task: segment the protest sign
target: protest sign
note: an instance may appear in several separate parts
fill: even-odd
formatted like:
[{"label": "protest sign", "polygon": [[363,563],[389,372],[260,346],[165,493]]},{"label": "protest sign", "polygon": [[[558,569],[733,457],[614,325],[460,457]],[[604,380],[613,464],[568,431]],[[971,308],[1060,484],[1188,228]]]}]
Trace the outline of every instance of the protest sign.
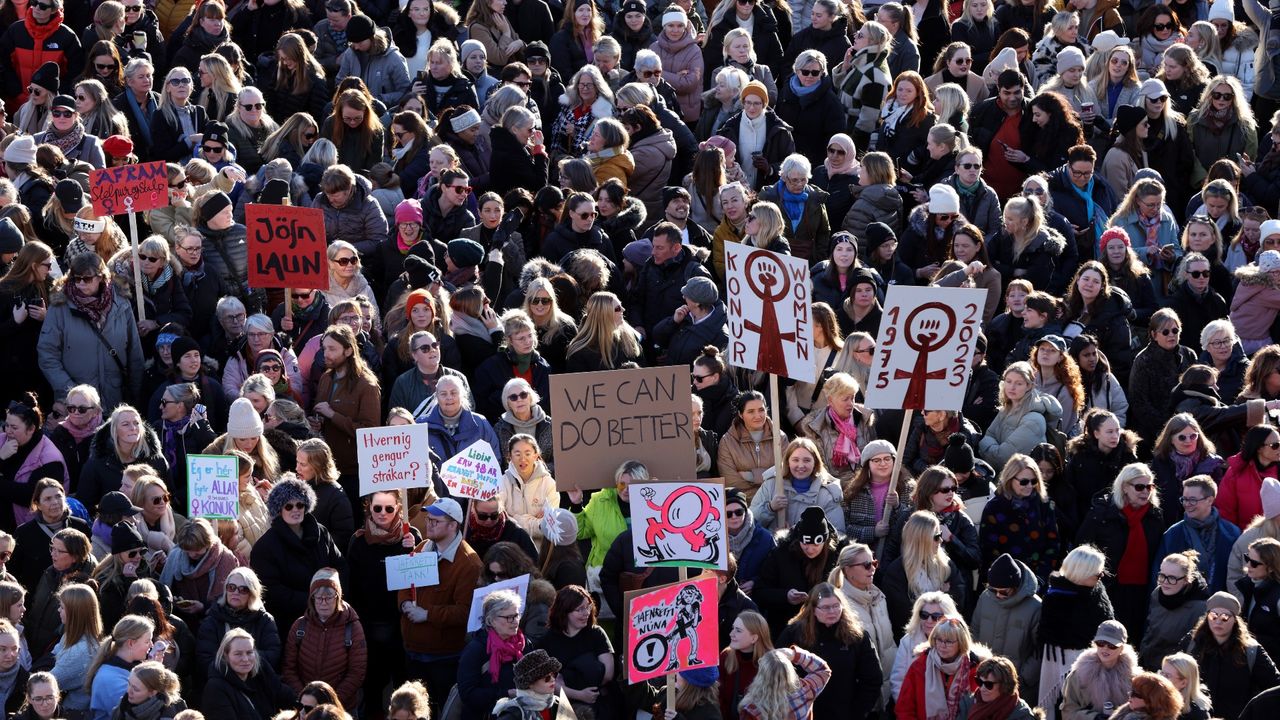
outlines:
[{"label": "protest sign", "polygon": [[188,518],[202,517],[213,519],[237,519],[239,514],[238,460],[233,456],[209,455],[188,455],[186,459],[189,506]]},{"label": "protest sign", "polygon": [[326,252],[327,246],[323,211],[318,208],[309,208],[280,205],[251,203],[246,206],[246,225],[249,269],[248,282],[252,288],[329,289],[330,282]]},{"label": "protest sign", "polygon": [[666,566],[680,566],[728,570],[728,553],[724,509],[725,486],[716,482],[651,482],[631,485],[632,536],[633,554],[637,567]]},{"label": "protest sign", "polygon": [[553,432],[556,467],[561,489],[572,486],[585,490],[613,486],[615,469],[625,460],[643,460],[653,477],[668,479],[695,479],[696,471],[690,425],[692,407],[690,373],[688,366],[662,367],[581,373],[553,374],[551,379]]},{"label": "protest sign", "polygon": [[634,684],[671,673],[701,667],[716,667],[718,662],[718,596],[715,576],[705,575],[694,579],[665,585],[654,589],[627,594],[630,622],[627,627],[626,645],[629,683]]},{"label": "protest sign", "polygon": [[424,424],[365,428],[357,430],[357,451],[360,479],[360,492],[362,496],[377,492],[430,486],[432,478],[432,466],[429,460],[429,428]]},{"label": "protest sign", "polygon": [[480,630],[484,627],[483,618],[483,603],[486,597],[494,592],[501,590],[512,590],[519,596],[521,603],[521,612],[525,612],[527,592],[531,577],[528,573],[514,578],[500,581],[478,588],[474,591],[469,615],[467,631],[472,632]]},{"label": "protest sign", "polygon": [[866,388],[866,407],[885,408],[912,410],[961,410],[970,373],[975,342],[982,320],[987,291],[983,289],[970,289],[893,285],[889,289],[882,317],[876,354],[872,367],[870,388]]},{"label": "protest sign", "polygon": [[439,584],[438,565],[438,552],[426,551],[410,555],[397,555],[386,557],[385,564],[387,590],[392,591],[416,587],[427,587]]},{"label": "protest sign", "polygon": [[728,361],[731,365],[812,383],[816,378],[816,369],[812,357],[813,337],[811,327],[811,282],[807,260],[727,241],[724,245],[729,327]]},{"label": "protest sign", "polygon": [[114,215],[130,212],[139,212],[169,206],[167,164],[161,160],[147,163],[95,169],[90,174],[90,196],[94,211],[100,215]]},{"label": "protest sign", "polygon": [[485,440],[477,440],[442,465],[441,470],[442,479],[454,497],[461,497],[479,499],[489,499],[497,494],[502,473],[498,460],[491,446]]}]

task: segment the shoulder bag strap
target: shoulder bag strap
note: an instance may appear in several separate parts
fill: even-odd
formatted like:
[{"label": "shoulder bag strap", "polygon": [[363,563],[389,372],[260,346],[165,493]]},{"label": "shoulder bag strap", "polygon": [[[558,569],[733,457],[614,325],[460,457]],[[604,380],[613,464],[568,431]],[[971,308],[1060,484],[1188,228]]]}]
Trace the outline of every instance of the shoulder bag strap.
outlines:
[{"label": "shoulder bag strap", "polygon": [[126,383],[128,382],[128,371],[126,365],[119,355],[116,350],[105,337],[92,319],[93,318],[85,317],[85,321],[93,331],[96,337],[107,350],[117,365]]}]

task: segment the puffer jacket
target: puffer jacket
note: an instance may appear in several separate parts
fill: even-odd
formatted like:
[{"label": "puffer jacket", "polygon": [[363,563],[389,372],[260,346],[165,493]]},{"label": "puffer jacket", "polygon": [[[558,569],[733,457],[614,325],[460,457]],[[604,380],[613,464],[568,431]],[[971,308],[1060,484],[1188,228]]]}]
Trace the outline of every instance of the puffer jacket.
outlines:
[{"label": "puffer jacket", "polygon": [[[1120,288],[1112,287],[1110,298],[1097,300],[1103,306],[1096,309],[1089,321],[1083,328],[1083,332],[1098,338],[1100,347],[1110,362],[1113,374],[1117,377],[1127,377],[1133,362],[1132,337],[1132,322],[1135,315],[1132,303],[1127,295]],[[1066,317],[1066,321],[1073,321],[1077,318]]]},{"label": "puffer jacket", "polygon": [[251,299],[254,293],[247,286],[248,266],[247,231],[244,225],[238,223],[225,230],[213,230],[203,223],[196,228],[204,239],[204,263],[206,272],[218,276],[222,281],[223,287],[238,298],[254,313],[254,309],[262,304]]},{"label": "puffer jacket", "polygon": [[807,193],[802,216],[797,221],[791,217],[786,204],[782,199],[782,194],[785,190],[785,185],[781,179],[764,189],[760,193],[760,199],[774,203],[782,211],[784,235],[789,242],[794,256],[808,261],[811,266],[829,257],[831,228],[826,212],[828,193],[808,183],[803,191]]},{"label": "puffer jacket", "polygon": [[1184,345],[1179,345],[1167,352],[1152,340],[1134,357],[1128,387],[1131,413],[1128,426],[1144,438],[1156,438],[1173,411],[1171,394],[1183,372],[1197,361],[1195,352]]},{"label": "puffer jacket", "polygon": [[[129,293],[119,286],[115,286],[112,306],[106,314],[104,324],[95,331],[88,316],[72,306],[62,291],[51,293],[46,317],[42,325],[36,348],[40,368],[58,398],[64,398],[70,388],[83,382],[98,387],[104,414],[109,414],[116,406],[139,397],[142,387],[145,360]],[[111,346],[111,355],[106,350],[104,344]]]},{"label": "puffer jacket", "polygon": [[281,709],[291,709],[296,701],[296,694],[282,682],[271,667],[264,667],[246,680],[242,680],[228,665],[221,673],[211,667],[211,679],[204,689],[202,708],[210,717],[235,718],[242,720],[271,720]]},{"label": "puffer jacket", "polygon": [[1051,278],[1057,269],[1067,245],[1067,239],[1055,230],[1047,226],[1042,226],[1037,235],[1016,259],[1014,259],[1014,237],[1003,231],[988,239],[988,251],[992,266],[999,272],[1002,279],[1013,280],[1018,270],[1026,271],[1021,277],[1037,288],[1047,288]]},{"label": "puffer jacket", "polygon": [[1003,228],[1002,211],[1000,201],[995,191],[990,185],[979,179],[977,188],[972,192],[967,192],[962,186],[957,175],[953,174],[941,182],[956,190],[960,199],[962,215],[981,230],[988,239]]},{"label": "puffer jacket", "polygon": [[318,193],[311,205],[323,211],[326,234],[331,242],[340,239],[352,243],[364,258],[368,258],[387,237],[388,233],[387,219],[377,202],[372,196],[373,189],[370,180],[357,174],[354,190],[348,202],[340,209],[333,207],[325,193]]},{"label": "puffer jacket", "polygon": [[296,693],[300,693],[309,682],[320,680],[329,683],[338,694],[344,706],[355,706],[360,700],[367,667],[368,653],[364,629],[357,612],[339,596],[339,608],[326,620],[321,620],[314,607],[314,602],[310,601],[305,615],[297,619],[284,639],[284,662],[280,678]]},{"label": "puffer jacket", "polygon": [[[514,466],[509,466],[499,482],[499,495],[508,519],[520,526],[536,543],[542,540],[541,520],[548,508],[559,508],[560,499],[554,478],[549,473],[545,464],[539,461],[536,465],[531,478],[523,482]],[[504,447],[499,452],[506,452]]]},{"label": "puffer jacket", "polygon": [[1270,329],[1280,310],[1280,284],[1253,264],[1237,268],[1235,275],[1238,281],[1237,288],[1231,303],[1230,319],[1248,352],[1271,342]]},{"label": "puffer jacket", "polygon": [[[389,32],[386,28],[380,28],[375,34],[372,49],[367,53],[359,53],[349,46],[339,58],[339,66],[335,81],[340,83],[345,77],[353,75],[361,77],[371,95],[389,107],[397,105],[404,93],[410,89],[411,81],[408,75],[407,61],[397,48],[388,42]],[[438,114],[439,110],[457,103],[449,103],[431,109]],[[473,89],[470,96],[472,108],[477,105]],[[465,85],[471,87],[468,80]]]},{"label": "puffer jacket", "polygon": [[1166,597],[1158,586],[1151,591],[1145,631],[1139,650],[1139,661],[1144,668],[1157,672],[1165,656],[1179,651],[1179,646],[1182,639],[1204,615],[1208,593],[1203,579],[1198,577],[1180,592]]},{"label": "puffer jacket", "polygon": [[[718,466],[727,487],[740,489],[751,500],[764,481],[761,473],[774,467],[774,450],[775,434],[771,420],[767,419],[762,439],[759,443],[753,440],[750,433],[741,422],[735,420],[721,439],[718,448]],[[785,444],[789,439],[782,433],[780,440]]]},{"label": "puffer jacket", "polygon": [[623,187],[629,187],[630,177],[635,168],[635,163],[628,150],[618,148],[614,148],[597,153],[589,153],[583,158],[590,163],[597,184],[602,184],[608,180],[615,179],[622,183]]},{"label": "puffer jacket", "polygon": [[311,578],[318,569],[329,567],[345,572],[346,564],[327,529],[320,525],[312,514],[306,513],[302,523],[300,536],[287,526],[281,516],[275,517],[269,530],[254,544],[249,563],[260,578],[264,589],[263,599],[274,616],[285,618],[302,616],[309,605],[309,593]]},{"label": "puffer jacket", "polygon": [[1227,470],[1219,484],[1219,491],[1214,504],[1219,511],[1223,519],[1241,528],[1248,527],[1255,518],[1264,515],[1260,494],[1265,477],[1280,479],[1280,465],[1274,464],[1260,472],[1255,462],[1246,460],[1239,453],[1227,459]]},{"label": "puffer jacket", "polygon": [[811,477],[811,484],[806,492],[799,492],[788,478],[782,485],[782,495],[789,501],[784,511],[775,513],[770,504],[777,492],[776,477],[764,481],[752,501],[751,508],[757,522],[776,531],[792,528],[800,521],[801,513],[810,506],[822,508],[827,519],[842,536],[845,532],[845,517],[841,504],[843,493],[839,480],[829,474],[823,473]]},{"label": "puffer jacket", "polygon": [[1039,581],[1036,573],[1022,561],[1014,559],[1021,572],[1021,584],[1009,598],[997,598],[990,588],[985,589],[978,598],[971,625],[973,639],[988,647],[996,655],[1011,659],[1018,671],[1021,693],[1029,697],[1036,697],[1034,686],[1039,676],[1040,656],[1036,631],[1041,619],[1042,600],[1038,597]]},{"label": "puffer jacket", "polygon": [[854,199],[852,207],[842,220],[842,229],[862,239],[868,225],[874,222],[881,222],[887,225],[896,233],[901,232],[903,226],[902,219],[903,205],[901,196],[893,185],[886,184],[878,184],[867,186],[850,186],[850,192]]},{"label": "puffer jacket", "polygon": [[1029,400],[1025,413],[1015,423],[1008,415],[1006,409],[1002,408],[993,421],[979,444],[982,457],[994,467],[1002,467],[1014,453],[1030,453],[1035,446],[1045,441],[1045,433],[1049,423],[1055,423],[1062,413],[1061,404],[1054,397],[1035,391],[1035,395]]},{"label": "puffer jacket", "polygon": [[[643,202],[648,217],[663,217],[662,191],[669,183],[677,149],[674,136],[670,130],[660,127],[656,131],[632,135],[629,148],[634,164],[628,186],[628,202],[633,196]],[[618,248],[616,238],[610,237]]]},{"label": "puffer jacket", "polygon": [[15,108],[27,101],[29,84],[33,74],[46,62],[53,62],[59,65],[62,91],[70,90],[71,78],[84,63],[84,51],[74,29],[64,23],[63,9],[58,8],[46,25],[37,25],[31,15],[9,26],[0,37],[0,69],[2,73],[0,82],[5,98],[13,98],[8,107]]},{"label": "puffer jacket", "polygon": [[[1257,65],[1260,61],[1264,67],[1268,64],[1264,45],[1263,51],[1259,52],[1260,45],[1259,36],[1254,27],[1246,23],[1235,22],[1235,36],[1227,46],[1222,48],[1221,58],[1218,62],[1218,74],[1236,77],[1240,82],[1243,89],[1246,102],[1251,102],[1255,90]],[[1268,83],[1264,94],[1274,94],[1275,79],[1273,70]],[[1256,18],[1257,6],[1253,7],[1254,12],[1250,12],[1250,3],[1244,3],[1245,11],[1255,23],[1259,22]],[[1266,28],[1269,15],[1265,8],[1259,15],[1265,20],[1257,26]]]},{"label": "puffer jacket", "polygon": [[684,120],[689,123],[696,123],[701,111],[700,93],[703,87],[704,62],[701,49],[695,38],[691,27],[687,27],[684,36],[676,41],[671,41],[666,35],[665,31],[658,33],[650,49],[658,55],[666,72],[664,79],[671,83],[676,90],[681,114]]}]

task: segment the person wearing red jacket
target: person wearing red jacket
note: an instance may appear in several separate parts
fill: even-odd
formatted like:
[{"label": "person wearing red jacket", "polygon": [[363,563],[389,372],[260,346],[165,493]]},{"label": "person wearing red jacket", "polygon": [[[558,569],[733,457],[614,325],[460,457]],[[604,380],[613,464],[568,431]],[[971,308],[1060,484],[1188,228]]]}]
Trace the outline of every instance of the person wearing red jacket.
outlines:
[{"label": "person wearing red jacket", "polygon": [[9,108],[15,108],[26,101],[32,74],[46,62],[58,63],[62,80],[60,92],[70,94],[71,80],[84,65],[83,49],[76,32],[63,24],[63,0],[33,0],[27,7],[27,14],[23,20],[8,27],[0,37],[0,91]]},{"label": "person wearing red jacket", "polygon": [[948,617],[939,622],[930,633],[927,649],[913,660],[907,672],[895,709],[897,720],[956,719],[961,700],[977,690],[977,669],[983,658],[977,653],[966,622],[958,617]]}]

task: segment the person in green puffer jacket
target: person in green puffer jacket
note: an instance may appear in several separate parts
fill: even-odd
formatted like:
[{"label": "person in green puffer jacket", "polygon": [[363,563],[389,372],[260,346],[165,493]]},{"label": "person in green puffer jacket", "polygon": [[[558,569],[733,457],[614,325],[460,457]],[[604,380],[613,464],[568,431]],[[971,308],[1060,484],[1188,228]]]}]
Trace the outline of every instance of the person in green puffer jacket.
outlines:
[{"label": "person in green puffer jacket", "polygon": [[600,573],[606,553],[616,538],[630,526],[629,486],[633,483],[647,483],[650,478],[647,468],[639,461],[626,461],[614,472],[615,488],[598,490],[583,506],[583,491],[574,488],[567,491],[569,506],[578,522],[578,540],[591,540],[591,548],[587,559],[588,589],[596,593],[601,592]]}]

